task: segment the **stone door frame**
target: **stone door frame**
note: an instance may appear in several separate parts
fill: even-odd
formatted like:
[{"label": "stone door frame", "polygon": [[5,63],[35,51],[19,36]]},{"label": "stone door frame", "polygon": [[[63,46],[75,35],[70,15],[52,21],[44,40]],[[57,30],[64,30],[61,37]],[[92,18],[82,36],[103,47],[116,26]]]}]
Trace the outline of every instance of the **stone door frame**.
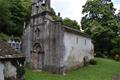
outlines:
[{"label": "stone door frame", "polygon": [[31,65],[33,69],[37,69],[42,70],[44,65],[44,51],[40,44],[39,43],[35,43],[33,47],[32,55],[31,60],[32,61],[31,64],[33,65]]}]

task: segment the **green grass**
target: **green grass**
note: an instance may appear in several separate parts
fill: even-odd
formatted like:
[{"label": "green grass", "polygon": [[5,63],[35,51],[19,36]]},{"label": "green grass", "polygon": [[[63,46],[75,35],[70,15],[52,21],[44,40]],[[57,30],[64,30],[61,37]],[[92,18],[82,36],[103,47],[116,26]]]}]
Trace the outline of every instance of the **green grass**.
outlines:
[{"label": "green grass", "polygon": [[97,65],[90,65],[86,67],[78,69],[79,70],[72,71],[66,74],[68,75],[64,76],[55,74],[51,74],[44,72],[35,72],[29,69],[26,69],[26,80],[112,80],[112,76],[116,74],[119,75],[120,75],[120,62],[112,61],[114,60],[104,59],[99,58],[95,59],[97,60]]}]

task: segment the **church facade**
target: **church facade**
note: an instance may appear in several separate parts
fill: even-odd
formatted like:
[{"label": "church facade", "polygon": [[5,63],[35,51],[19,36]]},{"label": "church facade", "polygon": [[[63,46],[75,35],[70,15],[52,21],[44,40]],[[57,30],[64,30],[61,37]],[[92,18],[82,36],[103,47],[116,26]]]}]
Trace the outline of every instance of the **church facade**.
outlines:
[{"label": "church facade", "polygon": [[90,60],[94,58],[94,47],[92,41],[92,39],[87,35],[83,33],[78,30],[62,25],[62,22],[58,20],[59,21],[55,21],[52,17],[53,14],[51,13],[50,8],[50,0],[32,0],[32,11],[29,24],[26,27],[24,31],[23,37],[22,48],[23,53],[26,55],[26,62],[32,69],[48,71],[49,72],[58,73],[62,73],[67,71],[73,68],[77,68],[83,66],[85,62],[89,62]]}]

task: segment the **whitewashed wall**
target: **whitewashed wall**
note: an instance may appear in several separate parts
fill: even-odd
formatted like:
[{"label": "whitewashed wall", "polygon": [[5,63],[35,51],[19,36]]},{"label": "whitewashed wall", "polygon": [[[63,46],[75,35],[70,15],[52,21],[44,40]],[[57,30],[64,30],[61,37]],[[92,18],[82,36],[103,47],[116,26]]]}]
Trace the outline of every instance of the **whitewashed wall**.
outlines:
[{"label": "whitewashed wall", "polygon": [[75,66],[79,66],[77,65],[82,66],[83,60],[84,57],[87,56],[88,56],[88,58],[89,60],[94,58],[92,51],[94,50],[93,43],[92,44],[91,39],[83,36],[72,33],[66,32],[64,32],[64,38],[65,50],[64,63],[65,65],[68,69],[74,67]]},{"label": "whitewashed wall", "polygon": [[4,64],[0,62],[0,80],[6,80],[3,78],[8,78],[12,77],[16,78],[17,72],[16,66],[15,68],[11,63],[12,62],[4,62]]},{"label": "whitewashed wall", "polygon": [[4,63],[3,65],[0,61],[0,80],[4,80],[4,72],[3,74],[4,67]]},{"label": "whitewashed wall", "polygon": [[17,70],[15,66],[13,66],[11,62],[5,62],[4,67],[4,76],[7,78],[13,77],[16,78],[17,72]]}]

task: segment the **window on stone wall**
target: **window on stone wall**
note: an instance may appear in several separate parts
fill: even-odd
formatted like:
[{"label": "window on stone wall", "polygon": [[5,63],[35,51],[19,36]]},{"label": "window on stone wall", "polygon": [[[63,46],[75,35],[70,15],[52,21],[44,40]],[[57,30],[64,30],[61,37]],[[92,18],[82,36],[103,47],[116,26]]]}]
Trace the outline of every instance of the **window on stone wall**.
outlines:
[{"label": "window on stone wall", "polygon": [[35,18],[33,18],[33,25],[35,25]]},{"label": "window on stone wall", "polygon": [[40,35],[40,29],[37,28],[35,32],[36,32],[36,37],[39,37]]},{"label": "window on stone wall", "polygon": [[76,39],[76,44],[78,44],[78,36]]},{"label": "window on stone wall", "polygon": [[86,41],[85,39],[85,46],[87,42]]}]

